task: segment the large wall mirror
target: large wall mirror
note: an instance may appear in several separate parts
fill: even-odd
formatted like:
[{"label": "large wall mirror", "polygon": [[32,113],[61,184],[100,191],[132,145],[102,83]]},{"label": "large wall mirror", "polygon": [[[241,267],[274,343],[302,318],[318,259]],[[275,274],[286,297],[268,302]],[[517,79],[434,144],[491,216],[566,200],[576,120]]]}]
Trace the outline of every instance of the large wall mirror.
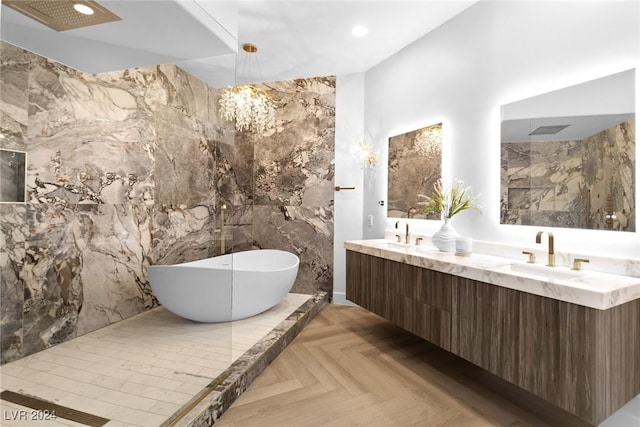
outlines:
[{"label": "large wall mirror", "polygon": [[26,153],[14,150],[0,149],[0,203],[25,203],[26,199],[26,188],[25,184],[26,178]]},{"label": "large wall mirror", "polygon": [[388,217],[403,218],[440,219],[438,214],[432,214],[427,217],[421,212],[420,202],[425,200],[418,195],[432,196],[434,183],[441,178],[442,153],[442,124],[440,123],[389,138],[388,193]]},{"label": "large wall mirror", "polygon": [[635,69],[623,72],[502,106],[501,141],[501,223],[555,227],[628,231],[635,231]]}]

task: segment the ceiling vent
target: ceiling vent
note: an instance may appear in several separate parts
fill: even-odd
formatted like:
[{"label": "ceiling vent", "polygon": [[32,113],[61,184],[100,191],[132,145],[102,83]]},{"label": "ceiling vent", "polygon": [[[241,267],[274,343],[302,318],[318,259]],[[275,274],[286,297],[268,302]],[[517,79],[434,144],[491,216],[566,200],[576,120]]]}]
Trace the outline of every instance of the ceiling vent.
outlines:
[{"label": "ceiling vent", "polygon": [[[122,19],[92,0],[2,0],[2,4],[7,6],[43,24],[56,31],[64,31],[121,20]],[[85,12],[78,12],[84,8]]]},{"label": "ceiling vent", "polygon": [[570,126],[571,125],[549,125],[545,126],[541,126],[535,129],[535,130],[528,134],[529,136],[534,135],[551,135],[556,134],[562,130]]}]

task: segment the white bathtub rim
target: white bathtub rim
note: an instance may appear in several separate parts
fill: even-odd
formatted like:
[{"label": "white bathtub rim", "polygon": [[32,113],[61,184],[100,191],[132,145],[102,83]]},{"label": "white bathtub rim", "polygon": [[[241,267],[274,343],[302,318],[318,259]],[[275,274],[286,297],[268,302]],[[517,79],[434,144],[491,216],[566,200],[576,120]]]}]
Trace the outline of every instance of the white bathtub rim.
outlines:
[{"label": "white bathtub rim", "polygon": [[290,255],[295,258],[295,263],[286,266],[281,268],[269,268],[268,272],[281,272],[300,265],[300,257],[294,253],[285,250],[275,249],[253,249],[249,250],[236,252],[215,257],[211,257],[175,264],[154,264],[149,267],[162,267],[201,268],[226,270],[239,271],[258,271],[253,269],[239,268],[232,263],[229,265],[204,266],[197,264],[212,259],[228,258],[232,260],[234,255],[245,254],[251,252],[258,252],[267,251]]}]

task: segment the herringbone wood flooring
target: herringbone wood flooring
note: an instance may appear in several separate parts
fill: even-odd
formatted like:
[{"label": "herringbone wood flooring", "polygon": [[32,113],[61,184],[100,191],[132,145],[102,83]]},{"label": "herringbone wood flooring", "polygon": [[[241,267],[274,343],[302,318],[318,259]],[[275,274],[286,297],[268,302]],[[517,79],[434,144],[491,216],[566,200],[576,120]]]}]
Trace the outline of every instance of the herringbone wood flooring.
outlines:
[{"label": "herringbone wood flooring", "polygon": [[[538,426],[543,425],[576,426],[583,425],[579,420],[550,406],[457,357],[393,325],[381,318],[361,308],[329,305],[295,339],[215,424],[223,426],[491,426]],[[507,399],[521,399],[518,405]],[[522,402],[533,409],[528,411],[522,406]]]}]

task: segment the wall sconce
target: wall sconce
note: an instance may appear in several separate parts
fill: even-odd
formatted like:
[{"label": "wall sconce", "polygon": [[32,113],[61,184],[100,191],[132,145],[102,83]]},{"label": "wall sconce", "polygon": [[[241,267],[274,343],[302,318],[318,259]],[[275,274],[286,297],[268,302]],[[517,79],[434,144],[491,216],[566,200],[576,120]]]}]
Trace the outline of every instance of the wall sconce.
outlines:
[{"label": "wall sconce", "polygon": [[363,166],[366,168],[372,168],[376,166],[378,156],[378,152],[374,149],[373,144],[369,141],[364,140],[360,144],[360,149],[362,160]]}]

